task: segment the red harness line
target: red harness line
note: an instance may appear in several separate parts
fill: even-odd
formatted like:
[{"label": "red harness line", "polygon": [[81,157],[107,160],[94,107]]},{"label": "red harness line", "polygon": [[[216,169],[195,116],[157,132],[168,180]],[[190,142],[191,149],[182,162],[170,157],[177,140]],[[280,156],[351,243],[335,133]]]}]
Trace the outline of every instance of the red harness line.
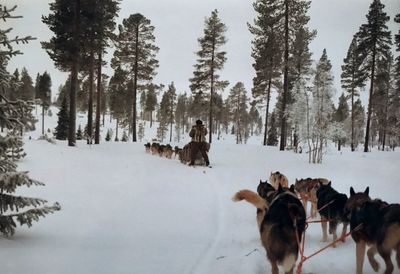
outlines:
[{"label": "red harness line", "polygon": [[[314,256],[318,254],[337,243],[338,242],[343,240],[349,236],[350,236],[352,232],[359,230],[362,226],[364,224],[360,224],[352,230],[338,238],[334,241],[317,251],[308,256],[304,256],[305,236],[305,229],[302,236],[302,241],[301,243],[297,232],[297,225],[295,220],[296,236],[296,240],[299,247],[301,246],[300,250],[301,259],[299,265],[298,263],[296,274],[301,274],[302,272],[302,267],[304,262]],[[306,225],[307,229],[308,225]]]}]

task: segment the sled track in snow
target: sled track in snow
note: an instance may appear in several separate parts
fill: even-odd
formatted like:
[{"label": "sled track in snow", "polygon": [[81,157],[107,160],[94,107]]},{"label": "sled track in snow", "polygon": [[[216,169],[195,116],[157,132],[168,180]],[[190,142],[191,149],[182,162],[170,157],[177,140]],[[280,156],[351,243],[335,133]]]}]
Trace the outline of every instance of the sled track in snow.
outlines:
[{"label": "sled track in snow", "polygon": [[210,169],[206,168],[202,170],[197,171],[205,174],[206,178],[205,182],[207,182],[212,190],[215,196],[215,207],[214,205],[216,215],[215,226],[216,228],[214,236],[210,240],[207,246],[201,254],[197,259],[195,263],[188,272],[190,274],[201,274],[208,273],[208,269],[211,262],[216,260],[215,252],[219,242],[220,242],[221,236],[224,230],[224,219],[225,213],[223,209],[218,183],[217,179],[211,174],[210,176]]}]

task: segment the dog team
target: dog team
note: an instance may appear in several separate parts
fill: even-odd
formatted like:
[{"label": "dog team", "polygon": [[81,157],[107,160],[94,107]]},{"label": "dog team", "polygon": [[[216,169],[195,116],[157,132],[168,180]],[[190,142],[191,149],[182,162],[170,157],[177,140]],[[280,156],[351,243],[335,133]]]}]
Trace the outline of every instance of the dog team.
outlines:
[{"label": "dog team", "polygon": [[[382,257],[386,266],[385,274],[393,274],[394,266],[390,256],[394,250],[396,256],[397,266],[400,270],[400,204],[390,204],[379,199],[372,199],[369,195],[369,186],[364,191],[356,193],[352,186],[350,190],[350,196],[336,191],[332,186],[332,182],[324,178],[310,178],[297,180],[289,188],[288,177],[278,172],[270,174],[269,183],[260,181],[256,192],[245,189],[238,192],[232,197],[233,201],[240,201],[244,200],[254,205],[257,209],[256,218],[260,234],[261,242],[266,251],[267,257],[271,264],[273,274],[279,274],[278,265],[282,266],[286,274],[292,274],[298,257],[302,236],[305,231],[308,219],[306,215],[307,203],[311,202],[310,218],[315,218],[318,212],[321,217],[322,241],[328,242],[328,233],[334,236],[332,246],[335,247],[335,243],[339,241],[344,242],[348,225],[350,224],[350,233],[356,244],[356,274],[362,274],[366,248],[368,245],[367,257],[373,269],[377,272],[379,269],[379,265],[375,258],[376,252]],[[336,231],[339,223],[344,225],[339,239]]]},{"label": "dog team", "polygon": [[168,145],[164,145],[154,142],[152,144],[148,143],[145,144],[145,150],[147,153],[151,153],[153,155],[159,155],[160,157],[164,157],[170,159],[172,159],[172,156],[176,157],[175,158],[179,155],[182,150],[182,149],[177,146],[176,145],[173,149],[171,145],[167,144]]}]

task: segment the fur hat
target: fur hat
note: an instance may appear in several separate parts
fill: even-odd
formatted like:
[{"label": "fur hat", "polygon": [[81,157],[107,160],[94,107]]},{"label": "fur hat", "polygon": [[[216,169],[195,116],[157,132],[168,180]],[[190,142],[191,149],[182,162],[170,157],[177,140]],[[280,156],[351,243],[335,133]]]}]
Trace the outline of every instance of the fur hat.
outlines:
[{"label": "fur hat", "polygon": [[202,125],[203,123],[200,119],[196,121],[196,125]]}]

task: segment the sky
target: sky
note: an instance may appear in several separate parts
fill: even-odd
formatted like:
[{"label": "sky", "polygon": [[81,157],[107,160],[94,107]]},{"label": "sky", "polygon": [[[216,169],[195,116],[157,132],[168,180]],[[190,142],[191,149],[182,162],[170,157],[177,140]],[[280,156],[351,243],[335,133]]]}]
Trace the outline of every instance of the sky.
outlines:
[{"label": "sky", "polygon": [[[251,44],[252,36],[248,30],[247,23],[252,23],[255,17],[255,13],[252,6],[253,1],[239,0],[204,0],[200,1],[190,0],[122,0],[118,23],[133,13],[141,13],[151,20],[151,24],[155,27],[156,44],[160,49],[157,56],[160,66],[157,70],[158,73],[154,82],[166,85],[173,81],[179,93],[184,92],[190,92],[189,85],[189,79],[192,75],[196,57],[195,53],[199,50],[197,39],[203,35],[204,19],[210,16],[212,10],[218,9],[221,20],[225,23],[228,29],[226,34],[227,42],[224,48],[227,52],[227,61],[224,68],[220,73],[221,79],[230,81],[230,85],[224,94],[228,94],[231,87],[239,81],[243,82],[248,92],[250,93],[254,76],[253,61],[251,57]],[[325,47],[332,64],[335,80],[336,98],[341,94],[340,79],[341,67],[354,33],[358,31],[360,25],[366,22],[366,16],[371,0],[313,0],[309,12],[310,18],[309,27],[318,31],[317,37],[312,41],[310,47],[314,60],[318,60]],[[55,97],[61,84],[65,82],[68,74],[58,71],[45,51],[41,49],[40,42],[49,40],[53,33],[41,22],[41,15],[49,15],[49,4],[53,0],[0,0],[1,4],[8,6],[19,5],[15,14],[22,15],[23,19],[15,19],[6,23],[7,27],[12,27],[11,36],[18,36],[31,35],[38,39],[18,48],[25,54],[11,59],[8,68],[12,73],[16,68],[26,67],[34,81],[37,73],[49,72],[52,78],[52,96]],[[388,25],[393,34],[398,32],[399,25],[393,22],[394,15],[400,12],[400,0],[381,0],[385,5],[385,11],[391,18]],[[112,70],[108,65],[104,70],[109,76],[113,74]],[[107,58],[110,59],[114,50],[110,48]]]}]

